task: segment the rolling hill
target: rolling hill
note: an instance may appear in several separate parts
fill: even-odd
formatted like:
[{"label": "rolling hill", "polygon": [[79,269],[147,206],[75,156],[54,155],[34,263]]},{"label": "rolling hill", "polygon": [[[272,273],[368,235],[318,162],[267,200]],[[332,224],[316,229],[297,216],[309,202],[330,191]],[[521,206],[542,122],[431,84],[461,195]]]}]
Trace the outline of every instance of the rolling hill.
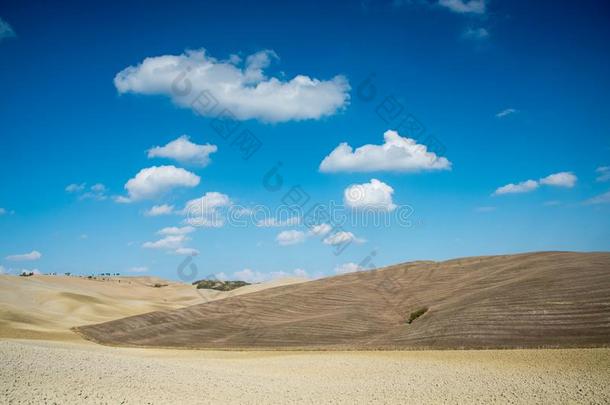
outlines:
[{"label": "rolling hill", "polygon": [[287,284],[300,282],[304,279],[294,278],[281,279],[270,282],[250,285],[227,292],[201,289],[197,290],[195,286],[148,276],[128,277],[100,277],[89,279],[85,277],[65,276],[36,275],[29,277],[20,277],[9,275],[0,275],[0,337],[12,338],[63,340],[81,340],[70,328],[83,324],[104,322],[129,316],[161,310],[169,310],[238,295]]},{"label": "rolling hill", "polygon": [[[341,349],[376,349],[586,347],[606,346],[610,345],[610,253],[543,252],[514,255],[466,258],[439,262],[414,262],[269,289],[174,310],[165,310],[77,328],[77,332],[88,339],[110,345],[198,348]],[[408,323],[417,310],[427,310]]]}]

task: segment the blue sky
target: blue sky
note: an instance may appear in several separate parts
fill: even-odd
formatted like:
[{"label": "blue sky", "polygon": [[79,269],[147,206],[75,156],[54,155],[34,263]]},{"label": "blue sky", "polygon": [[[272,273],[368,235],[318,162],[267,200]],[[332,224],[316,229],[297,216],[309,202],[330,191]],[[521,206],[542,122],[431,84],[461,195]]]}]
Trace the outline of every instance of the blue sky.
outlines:
[{"label": "blue sky", "polygon": [[[26,268],[47,272],[150,274],[177,279],[177,267],[193,252],[199,275],[217,274],[256,281],[287,274],[318,276],[359,269],[368,256],[376,267],[411,260],[544,250],[609,250],[610,244],[610,106],[606,99],[610,86],[610,10],[606,2],[394,1],[333,2],[232,2],[164,4],[158,2],[29,4],[7,1],[0,8],[0,235],[0,270],[14,273]],[[352,217],[368,209],[392,219],[388,227],[352,223],[317,234],[302,220],[276,226],[233,226],[225,215],[262,206],[277,210],[285,194],[296,184],[309,196],[309,204],[336,202]],[[219,103],[213,111],[193,111],[192,100],[177,94],[171,83],[187,68],[192,97],[207,90]],[[183,210],[188,201],[203,197],[218,221],[217,226],[190,226]],[[240,128],[227,140],[213,128],[218,113],[226,108]],[[260,148],[247,160],[234,141],[244,128],[260,142]],[[283,184],[279,191],[270,191],[262,179],[279,162]],[[174,206],[168,215],[145,215],[153,206]],[[425,130],[402,127],[405,117],[416,120]],[[396,221],[398,211],[412,209],[407,224]],[[339,255],[337,240],[352,240]]]}]

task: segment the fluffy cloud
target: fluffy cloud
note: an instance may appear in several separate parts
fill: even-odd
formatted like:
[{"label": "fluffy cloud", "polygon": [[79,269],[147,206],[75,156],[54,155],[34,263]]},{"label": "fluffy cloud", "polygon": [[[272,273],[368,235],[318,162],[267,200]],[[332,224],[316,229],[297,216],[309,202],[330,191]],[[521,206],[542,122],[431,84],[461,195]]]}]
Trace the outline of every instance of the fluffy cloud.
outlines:
[{"label": "fluffy cloud", "polygon": [[66,185],[65,191],[69,193],[74,193],[81,192],[85,189],[86,185],[86,183],[76,184],[77,183],[73,183],[67,186]]},{"label": "fluffy cloud", "polygon": [[352,262],[348,262],[338,266],[334,269],[335,273],[339,274],[343,274],[355,272],[364,270],[364,268],[363,268],[357,264]]},{"label": "fluffy cloud", "polygon": [[184,169],[171,166],[154,166],[140,170],[135,177],[129,180],[124,187],[128,193],[128,197],[118,197],[116,202],[131,202],[146,199],[154,198],[172,189],[179,187],[194,187],[198,185],[200,181],[200,177]]},{"label": "fluffy cloud", "polygon": [[252,283],[257,283],[262,282],[268,279],[268,277],[266,274],[246,268],[241,271],[234,272],[235,279]]},{"label": "fluffy cloud", "polygon": [[166,227],[158,231],[157,234],[162,235],[185,235],[191,233],[195,231],[195,228],[191,226],[186,226],[182,227]]},{"label": "fluffy cloud", "polygon": [[307,271],[303,269],[298,268],[293,271],[293,274],[298,277],[309,278],[309,275]]},{"label": "fluffy cloud", "polygon": [[384,144],[380,145],[367,144],[354,150],[346,143],[342,143],[338,146],[327,156],[323,160],[320,165],[319,170],[323,172],[361,172],[384,171],[397,171],[410,172],[425,170],[442,170],[451,168],[451,163],[444,157],[439,157],[434,153],[428,151],[425,145],[418,144],[415,140],[401,136],[395,131],[389,130],[384,133]]},{"label": "fluffy cloud", "polygon": [[144,213],[145,216],[149,216],[151,217],[165,215],[169,215],[173,213],[174,213],[174,205],[163,204],[161,205],[155,205],[146,211]]},{"label": "fluffy cloud", "polygon": [[208,55],[205,49],[184,52],[179,55],[167,55],[146,58],[139,65],[127,67],[115,76],[114,83],[119,93],[159,94],[168,96],[179,106],[191,108],[200,114],[208,116],[216,115],[224,109],[228,110],[239,120],[256,119],[268,122],[280,122],[294,120],[316,119],[333,114],[348,104],[350,87],[346,78],[340,75],[326,81],[299,75],[287,81],[280,78],[266,76],[265,70],[277,56],[273,51],[266,50],[248,56],[244,62],[238,57],[234,55],[227,60],[219,60]]},{"label": "fluffy cloud", "polygon": [[596,173],[598,173],[598,177],[596,179],[597,182],[603,182],[610,181],[610,166],[601,166],[603,167],[599,167],[596,169]]},{"label": "fluffy cloud", "polygon": [[16,37],[16,35],[14,31],[9,23],[0,18],[0,42],[4,39],[9,38]]},{"label": "fluffy cloud", "polygon": [[304,232],[296,230],[287,230],[281,232],[277,235],[276,240],[279,245],[284,246],[299,244],[305,242],[306,236]]},{"label": "fluffy cloud", "polygon": [[606,204],[610,204],[610,191],[607,192],[592,198],[586,201],[585,204],[590,205]]},{"label": "fluffy cloud", "polygon": [[326,235],[332,230],[332,226],[331,225],[326,223],[322,223],[322,224],[312,226],[310,232],[311,235],[321,236],[325,236]]},{"label": "fluffy cloud", "polygon": [[524,193],[532,191],[539,187],[538,182],[533,180],[528,180],[516,184],[510,183],[497,189],[496,190],[493,195],[498,195],[520,193]]},{"label": "fluffy cloud", "polygon": [[148,150],[148,158],[153,158],[157,157],[173,159],[185,164],[190,164],[204,167],[208,165],[211,160],[209,155],[217,151],[217,146],[209,144],[199,145],[191,142],[187,135],[183,135],[178,138],[170,142],[164,146],[156,146]]},{"label": "fluffy cloud", "polygon": [[166,236],[161,239],[154,241],[146,242],[142,244],[142,247],[148,249],[164,250],[170,253],[181,255],[189,255],[194,256],[200,253],[197,249],[183,246],[185,243],[191,240],[186,234],[187,234],[195,230],[190,227],[177,228],[175,227],[167,227],[156,233]]},{"label": "fluffy cloud", "polygon": [[187,216],[186,222],[192,226],[203,227],[220,227],[224,225],[225,219],[221,212],[221,208],[230,207],[232,202],[228,195],[218,192],[206,192],[202,197],[188,201],[182,211],[183,214]]},{"label": "fluffy cloud", "polygon": [[364,209],[386,211],[393,211],[397,206],[393,203],[392,196],[394,192],[393,188],[386,184],[376,179],[370,179],[372,180],[368,183],[352,185],[344,190],[344,201],[345,205],[353,209]]},{"label": "fluffy cloud", "polygon": [[[244,281],[251,283],[258,283],[293,276],[306,278],[310,278],[308,274],[304,269],[295,269],[294,271],[290,272],[281,271],[268,273],[264,273],[247,268],[233,273],[232,279]],[[220,273],[215,275],[216,278],[220,280],[227,280],[230,278],[224,273]]]},{"label": "fluffy cloud", "polygon": [[439,0],[438,4],[441,6],[446,8],[453,12],[463,14],[484,14],[486,10],[486,0]]},{"label": "fluffy cloud", "polygon": [[518,113],[518,110],[517,110],[513,108],[508,108],[499,112],[495,115],[497,119],[498,118],[502,118],[512,114]]},{"label": "fluffy cloud", "polygon": [[161,239],[153,242],[146,242],[141,246],[148,249],[153,249],[174,250],[182,247],[182,244],[190,239],[184,235],[169,235]]},{"label": "fluffy cloud", "polygon": [[365,242],[365,240],[356,237],[352,232],[344,231],[339,231],[327,237],[322,242],[329,245],[338,245],[346,243],[354,242],[361,243]]},{"label": "fluffy cloud", "polygon": [[275,227],[292,226],[300,224],[300,218],[297,216],[293,216],[285,219],[278,219],[274,217],[261,219],[257,221],[256,226],[259,227]]},{"label": "fluffy cloud", "polygon": [[106,191],[107,190],[104,184],[98,183],[90,187],[89,191],[86,192],[80,195],[79,199],[91,199],[101,201],[107,199]]},{"label": "fluffy cloud", "polygon": [[200,253],[199,250],[193,248],[185,247],[180,247],[175,250],[174,253],[180,255],[195,256],[199,254]]},{"label": "fluffy cloud", "polygon": [[552,174],[544,178],[540,179],[540,184],[552,186],[571,188],[576,184],[577,178],[573,173],[569,172],[559,172],[561,173]]},{"label": "fluffy cloud", "polygon": [[143,273],[148,271],[148,268],[144,266],[135,266],[137,267],[132,267],[128,269],[128,272],[137,273]]},{"label": "fluffy cloud", "polygon": [[22,254],[20,254],[10,255],[6,257],[6,260],[13,261],[33,261],[38,260],[42,257],[41,253],[35,250],[32,251],[28,253]]},{"label": "fluffy cloud", "polygon": [[536,190],[540,185],[544,185],[558,187],[572,188],[577,181],[577,177],[572,172],[559,172],[540,179],[538,181],[534,180],[528,180],[515,184],[511,183],[498,188],[492,195],[497,195],[517,193],[524,193]]},{"label": "fluffy cloud", "polygon": [[472,40],[483,40],[488,38],[489,37],[489,33],[487,29],[480,27],[478,28],[467,28],[462,34],[462,38]]},{"label": "fluffy cloud", "polygon": [[65,187],[65,191],[69,193],[78,194],[80,200],[88,199],[92,199],[100,201],[107,199],[106,191],[107,190],[104,184],[98,183],[94,184],[86,191],[86,183],[73,183]]},{"label": "fluffy cloud", "polygon": [[202,197],[190,200],[186,203],[184,211],[186,212],[193,207],[196,207],[204,211],[212,211],[221,207],[225,207],[231,205],[231,200],[228,195],[218,192],[206,192]]}]

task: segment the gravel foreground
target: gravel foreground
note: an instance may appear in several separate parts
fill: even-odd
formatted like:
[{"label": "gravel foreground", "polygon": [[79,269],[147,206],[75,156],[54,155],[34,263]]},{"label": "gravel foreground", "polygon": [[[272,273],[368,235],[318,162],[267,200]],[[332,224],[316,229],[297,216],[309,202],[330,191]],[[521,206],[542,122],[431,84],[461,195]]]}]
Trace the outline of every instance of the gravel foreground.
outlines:
[{"label": "gravel foreground", "polygon": [[8,404],[63,404],[68,403],[91,404],[197,404],[239,403],[244,404],[285,403],[402,403],[589,403],[597,404],[610,403],[610,388],[608,381],[610,366],[610,349],[447,351],[377,352],[236,352],[115,348],[85,343],[20,340],[0,340],[0,356],[2,363],[0,370],[0,402]]}]

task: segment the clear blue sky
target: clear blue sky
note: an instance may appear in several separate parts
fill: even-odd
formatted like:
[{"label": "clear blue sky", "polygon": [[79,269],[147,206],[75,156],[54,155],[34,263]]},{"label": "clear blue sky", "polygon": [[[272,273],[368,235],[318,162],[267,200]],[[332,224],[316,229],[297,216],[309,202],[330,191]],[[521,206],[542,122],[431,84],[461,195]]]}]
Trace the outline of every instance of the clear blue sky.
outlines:
[{"label": "clear blue sky", "polygon": [[[177,279],[176,268],[186,257],[176,252],[179,247],[199,250],[194,260],[201,276],[213,273],[258,280],[275,276],[271,273],[329,275],[354,268],[373,250],[375,266],[414,260],[542,250],[610,250],[610,175],[610,102],[610,5],[603,1],[562,2],[500,1],[369,1],[331,2],[181,2],[62,2],[58,3],[4,1],[0,7],[0,270],[10,273],[29,268],[47,272],[150,274]],[[198,227],[168,248],[149,248],[145,243],[163,240],[162,227],[186,227],[181,213],[155,216],[143,215],[154,205],[169,204],[178,212],[190,200],[214,191],[230,198],[230,204],[250,207],[260,204],[275,208],[291,186],[299,183],[315,202],[343,202],[345,189],[354,184],[371,185],[374,178],[388,187],[373,196],[391,197],[391,205],[413,207],[412,226],[344,226],[355,239],[340,255],[301,224],[267,227]],[[193,78],[194,86],[228,92],[217,97],[230,105],[239,122],[259,139],[263,146],[249,159],[211,128],[212,116],[200,115],[166,91],[162,70],[143,71],[141,62],[164,63],[163,56],[196,64],[204,60],[219,69],[218,74]],[[377,109],[391,95],[425,127],[425,133],[415,141],[450,164],[434,168],[429,161],[404,169],[417,156],[382,155],[376,166],[375,156],[363,156],[352,169],[321,170],[321,162],[344,141],[354,148],[373,144],[380,153],[386,130],[397,130],[404,140],[411,136],[380,117]],[[124,188],[143,168],[172,165],[200,178],[198,184],[180,184],[160,193]],[[171,157],[148,157],[147,150],[177,140],[182,134],[198,145],[217,145],[206,166]],[[219,81],[235,79],[223,74],[230,68],[243,75],[258,62],[248,54],[261,57],[263,76],[229,91]],[[271,192],[261,184],[264,174],[280,161],[283,190]],[[299,74],[315,80],[310,93],[291,92],[290,83]],[[360,83],[371,75],[376,92],[372,100],[359,96]],[[276,84],[265,97],[250,90]],[[127,77],[124,87],[115,79],[120,71]],[[430,145],[430,133],[442,146]]]}]

